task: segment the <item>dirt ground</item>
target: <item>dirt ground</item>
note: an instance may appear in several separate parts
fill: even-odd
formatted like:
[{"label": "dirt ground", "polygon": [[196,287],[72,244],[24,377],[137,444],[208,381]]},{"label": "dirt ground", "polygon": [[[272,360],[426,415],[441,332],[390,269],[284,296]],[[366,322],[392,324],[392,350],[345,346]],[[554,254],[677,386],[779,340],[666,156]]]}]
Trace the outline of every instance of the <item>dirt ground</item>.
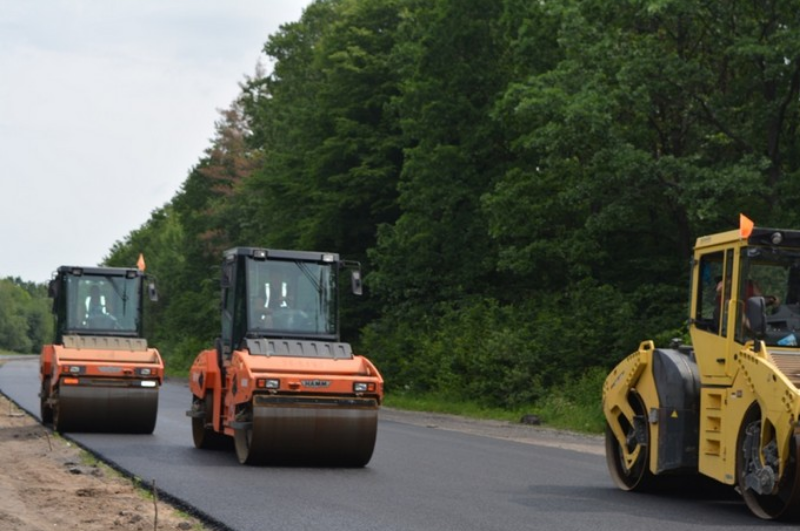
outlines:
[{"label": "dirt ground", "polygon": [[162,499],[157,501],[159,485],[155,485],[155,497],[136,487],[132,481],[97,461],[89,454],[45,428],[36,420],[18,408],[4,396],[0,395],[0,529],[4,531],[31,531],[74,530],[89,531],[210,530],[198,520],[180,512]]}]

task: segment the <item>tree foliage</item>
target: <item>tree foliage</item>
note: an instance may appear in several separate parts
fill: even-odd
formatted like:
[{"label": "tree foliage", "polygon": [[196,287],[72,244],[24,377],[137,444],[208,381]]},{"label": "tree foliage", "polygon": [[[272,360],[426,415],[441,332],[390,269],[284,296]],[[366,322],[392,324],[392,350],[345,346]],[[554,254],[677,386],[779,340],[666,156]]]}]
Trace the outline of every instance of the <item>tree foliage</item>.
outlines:
[{"label": "tree foliage", "polygon": [[147,317],[152,336],[173,364],[185,364],[218,330],[218,263],[224,247],[242,245],[336,251],[365,263],[367,297],[344,301],[345,336],[381,367],[390,389],[436,391],[504,406],[526,403],[590,367],[608,368],[646,339],[666,340],[684,332],[688,259],[696,236],[734,227],[741,211],[763,226],[799,226],[798,131],[800,78],[800,29],[797,2],[662,0],[603,1],[599,0],[317,0],[295,21],[268,38],[263,50],[272,60],[272,71],[244,79],[240,97],[221,116],[215,137],[172,201],[111,250],[108,263],[131,265],[142,251],[163,295]]},{"label": "tree foliage", "polygon": [[54,325],[50,313],[50,302],[47,296],[47,290],[45,286],[23,281],[18,278],[9,277],[0,280],[0,350],[22,353],[39,353],[43,345],[52,339]]}]

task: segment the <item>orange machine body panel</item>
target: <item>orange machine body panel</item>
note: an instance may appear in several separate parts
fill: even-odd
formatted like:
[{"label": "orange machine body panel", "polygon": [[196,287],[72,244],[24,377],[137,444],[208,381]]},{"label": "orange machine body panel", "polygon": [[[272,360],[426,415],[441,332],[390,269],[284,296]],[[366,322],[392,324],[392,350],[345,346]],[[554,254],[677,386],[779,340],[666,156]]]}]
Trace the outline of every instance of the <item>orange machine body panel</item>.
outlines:
[{"label": "orange machine body panel", "polygon": [[[195,396],[203,398],[208,391],[224,393],[224,411],[219,400],[214,401],[214,430],[233,436],[233,430],[227,425],[235,419],[236,406],[250,402],[255,394],[263,394],[293,396],[354,396],[375,398],[379,406],[382,402],[384,394],[383,378],[373,363],[364,357],[356,355],[349,359],[326,359],[252,355],[246,350],[236,350],[229,361],[225,362],[226,381],[223,388],[216,349],[209,349],[200,353],[190,371],[190,389]],[[367,383],[368,390],[361,393],[354,393],[355,383]],[[277,381],[277,385],[268,389],[264,386],[267,380]]]},{"label": "orange machine body panel", "polygon": [[122,379],[128,380],[132,379],[152,381],[159,386],[163,383],[164,363],[157,349],[151,347],[141,351],[99,349],[95,348],[85,349],[70,348],[62,345],[46,345],[42,350],[40,362],[41,372],[40,377],[42,381],[49,377],[51,390],[61,385],[64,378],[84,378],[117,380]]}]

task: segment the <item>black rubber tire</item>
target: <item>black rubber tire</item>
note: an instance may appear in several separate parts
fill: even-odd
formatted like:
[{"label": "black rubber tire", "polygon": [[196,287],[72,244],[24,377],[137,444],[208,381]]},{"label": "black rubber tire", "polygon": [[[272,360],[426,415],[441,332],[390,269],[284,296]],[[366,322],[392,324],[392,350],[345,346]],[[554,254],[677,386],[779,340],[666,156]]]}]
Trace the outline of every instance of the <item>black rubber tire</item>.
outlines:
[{"label": "black rubber tire", "polygon": [[765,520],[797,520],[800,515],[800,464],[798,464],[798,458],[800,443],[795,436],[790,443],[790,454],[785,475],[781,480],[778,486],[778,492],[773,495],[761,495],[746,486],[747,458],[744,447],[747,427],[755,423],[761,424],[761,411],[756,403],[748,409],[741,425],[737,441],[737,462],[736,466],[737,478],[737,485],[744,501],[753,514]]},{"label": "black rubber tire", "polygon": [[[203,400],[203,408],[205,416],[202,418],[192,417],[192,434],[195,447],[199,449],[210,450],[216,450],[229,449],[231,445],[230,438],[222,434],[215,432],[213,428],[207,427],[213,425],[213,392],[207,392]],[[193,400],[202,400],[193,396]]]},{"label": "black rubber tire", "polygon": [[234,438],[237,457],[240,463],[248,465],[260,464],[260,461],[256,457],[257,452],[251,451],[252,445],[253,429],[236,429]]},{"label": "black rubber tire", "polygon": [[40,393],[40,411],[41,421],[43,425],[53,425],[53,408],[48,405],[50,384],[51,381],[49,377],[43,380],[42,387]]},{"label": "black rubber tire", "polygon": [[60,409],[60,405],[57,399],[52,409],[52,422],[53,430],[62,433],[64,428],[63,423],[61,420]]}]

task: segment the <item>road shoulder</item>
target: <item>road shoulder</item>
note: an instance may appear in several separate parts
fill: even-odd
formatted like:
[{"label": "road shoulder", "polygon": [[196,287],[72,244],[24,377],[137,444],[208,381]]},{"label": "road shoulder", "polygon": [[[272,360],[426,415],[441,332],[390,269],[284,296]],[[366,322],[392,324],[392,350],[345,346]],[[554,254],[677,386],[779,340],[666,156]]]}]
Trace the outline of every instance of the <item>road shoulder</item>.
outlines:
[{"label": "road shoulder", "polygon": [[604,437],[597,435],[581,434],[539,426],[501,421],[468,418],[454,415],[408,411],[382,407],[380,413],[380,419],[387,421],[398,422],[420,426],[433,429],[439,429],[507,440],[528,444],[559,448],[596,455],[604,455]]}]

